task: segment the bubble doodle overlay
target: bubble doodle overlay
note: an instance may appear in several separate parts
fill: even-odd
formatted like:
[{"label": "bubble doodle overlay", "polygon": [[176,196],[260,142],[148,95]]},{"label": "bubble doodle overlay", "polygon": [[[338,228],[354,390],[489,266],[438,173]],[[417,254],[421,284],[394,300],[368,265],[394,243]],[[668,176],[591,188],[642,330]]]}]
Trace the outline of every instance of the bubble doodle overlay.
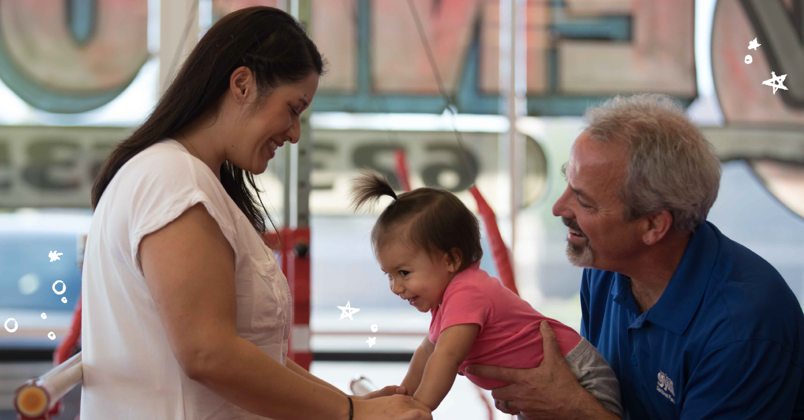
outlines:
[{"label": "bubble doodle overlay", "polygon": [[[771,79],[766,80],[762,82],[762,85],[771,86],[773,89],[774,96],[778,89],[789,90],[783,83],[787,75],[776,76],[775,72],[771,71]],[[759,44],[757,38],[755,38],[749,43],[748,50],[756,50],[763,44]],[[753,61],[753,57],[750,55],[746,55],[744,61],[747,64],[751,64]]]},{"label": "bubble doodle overlay", "polygon": [[[52,284],[52,289],[55,294],[60,295],[64,294],[66,291],[66,284],[61,280],[57,280]],[[61,291],[57,291],[56,287],[59,282],[62,286]]]},{"label": "bubble doodle overlay", "polygon": [[[761,44],[757,43],[757,38],[754,38],[754,40],[750,41],[748,48],[750,51],[751,49],[756,50]],[[745,64],[751,64],[753,61],[753,57],[750,55],[746,55],[745,58]]]},{"label": "bubble doodle overlay", "polygon": [[[17,321],[13,318],[9,318],[5,321],[4,326],[4,327],[9,333],[13,333],[18,330],[18,325]],[[12,320],[14,323],[14,328],[9,328],[9,324]]]},{"label": "bubble doodle overlay", "polygon": [[[369,337],[367,341],[366,342],[369,346],[369,348],[374,347],[372,346],[376,344],[376,337]],[[377,324],[373,324],[370,328],[373,333],[375,333],[379,330]]]}]

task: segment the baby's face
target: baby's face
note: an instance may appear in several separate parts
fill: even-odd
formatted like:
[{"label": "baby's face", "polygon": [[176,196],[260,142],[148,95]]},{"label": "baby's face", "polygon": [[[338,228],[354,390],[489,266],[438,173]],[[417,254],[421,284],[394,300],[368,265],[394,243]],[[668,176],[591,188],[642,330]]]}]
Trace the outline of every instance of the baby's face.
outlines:
[{"label": "baby's face", "polygon": [[421,250],[413,247],[401,240],[392,240],[384,245],[377,253],[377,258],[383,271],[388,275],[389,284],[392,292],[404,299],[421,312],[427,312],[440,305],[447,286],[454,275],[455,271],[446,253],[442,256],[432,256]]}]

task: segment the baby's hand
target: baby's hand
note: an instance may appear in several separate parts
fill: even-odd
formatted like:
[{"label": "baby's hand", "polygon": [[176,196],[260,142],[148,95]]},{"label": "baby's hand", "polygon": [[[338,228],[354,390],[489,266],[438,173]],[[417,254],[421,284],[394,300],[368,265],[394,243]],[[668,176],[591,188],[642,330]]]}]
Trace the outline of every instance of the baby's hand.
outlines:
[{"label": "baby's hand", "polygon": [[391,396],[397,394],[406,394],[406,388],[401,386],[390,385],[378,390],[370,393],[360,397],[354,397],[354,399],[361,400],[367,400],[376,398],[380,397]]}]

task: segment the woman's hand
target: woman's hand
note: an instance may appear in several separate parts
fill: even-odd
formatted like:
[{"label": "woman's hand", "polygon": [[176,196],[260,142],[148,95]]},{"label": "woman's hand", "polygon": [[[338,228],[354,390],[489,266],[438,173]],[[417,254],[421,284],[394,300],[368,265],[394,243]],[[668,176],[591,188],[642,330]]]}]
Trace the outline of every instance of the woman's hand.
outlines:
[{"label": "woman's hand", "polygon": [[[397,394],[397,395],[388,396],[365,400],[360,400],[354,401],[354,420],[432,420],[431,409],[424,404],[415,400],[411,396]],[[380,392],[393,387],[387,387],[375,392]]]},{"label": "woman's hand", "polygon": [[370,393],[363,396],[353,396],[352,399],[355,400],[368,400],[380,397],[391,396],[396,394],[400,394],[402,395],[406,394],[406,388],[402,386],[390,385],[378,390]]}]

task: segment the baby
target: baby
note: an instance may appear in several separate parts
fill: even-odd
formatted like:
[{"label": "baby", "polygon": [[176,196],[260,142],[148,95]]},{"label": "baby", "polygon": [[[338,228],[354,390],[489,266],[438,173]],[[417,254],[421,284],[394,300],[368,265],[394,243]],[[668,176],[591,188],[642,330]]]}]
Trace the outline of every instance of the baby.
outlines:
[{"label": "baby", "polygon": [[375,173],[365,173],[354,182],[353,203],[356,210],[387,195],[395,199],[381,214],[372,231],[371,240],[379,264],[388,277],[391,290],[421,312],[429,311],[432,317],[428,335],[416,351],[402,383],[408,394],[435,410],[452,387],[456,374],[464,375],[481,388],[490,390],[507,384],[465,373],[465,367],[471,364],[481,364],[515,368],[533,368],[540,364],[543,356],[539,324],[545,319],[554,331],[565,360],[582,385],[607,408],[619,416],[621,412],[619,385],[614,373],[600,353],[573,329],[542,315],[478,266],[482,255],[478,220],[459,199],[447,191],[431,188],[420,188],[397,196],[387,181]]}]

